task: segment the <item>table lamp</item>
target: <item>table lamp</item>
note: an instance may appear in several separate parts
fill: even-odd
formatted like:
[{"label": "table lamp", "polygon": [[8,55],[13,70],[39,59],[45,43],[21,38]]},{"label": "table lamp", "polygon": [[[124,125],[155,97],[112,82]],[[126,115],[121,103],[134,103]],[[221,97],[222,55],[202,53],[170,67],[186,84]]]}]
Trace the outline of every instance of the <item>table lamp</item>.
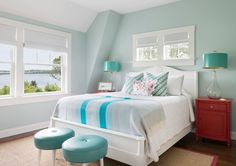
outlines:
[{"label": "table lamp", "polygon": [[107,72],[111,72],[111,73],[115,72],[119,72],[120,70],[120,63],[116,61],[105,61],[104,64],[104,71]]},{"label": "table lamp", "polygon": [[216,69],[220,69],[227,68],[228,59],[228,55],[225,53],[220,53],[214,52],[212,53],[205,53],[203,56],[203,60],[204,64],[203,68],[208,69],[213,69],[213,72],[212,81],[207,89],[207,96],[210,98],[217,99],[221,98],[221,90],[218,84],[216,77]]},{"label": "table lamp", "polygon": [[[119,72],[121,68],[121,67],[120,63],[116,61],[112,61],[108,60],[109,61],[105,61],[104,64],[104,72],[110,72],[112,75],[112,80],[114,80],[113,75],[114,72]],[[113,88],[115,91],[115,86],[113,82]]]}]

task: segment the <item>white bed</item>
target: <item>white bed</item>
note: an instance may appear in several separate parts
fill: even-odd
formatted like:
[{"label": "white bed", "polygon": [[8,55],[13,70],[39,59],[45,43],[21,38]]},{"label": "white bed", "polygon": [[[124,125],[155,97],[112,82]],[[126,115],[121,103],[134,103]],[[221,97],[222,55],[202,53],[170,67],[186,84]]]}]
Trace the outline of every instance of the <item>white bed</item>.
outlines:
[{"label": "white bed", "polygon": [[[148,164],[154,160],[150,158],[149,150],[148,152],[146,145],[146,140],[144,136],[138,136],[100,128],[81,124],[79,123],[62,119],[52,116],[51,121],[51,127],[67,127],[71,128],[75,130],[77,134],[96,134],[105,137],[109,143],[109,147],[107,157],[117,160],[130,165],[137,165],[144,166]],[[148,99],[155,100],[162,103],[166,117],[165,123],[164,127],[160,128],[154,136],[154,140],[156,137],[157,143],[152,145],[155,150],[159,156],[172,146],[178,141],[191,131],[191,119],[193,122],[194,118],[193,113],[189,106],[189,99],[185,96],[169,96],[167,97],[139,97]],[[182,71],[167,67],[161,67],[163,68],[148,69],[151,70],[168,71],[170,75],[177,75],[184,74],[184,80],[183,87],[194,99],[197,95],[198,90],[197,87],[197,73],[190,71]],[[106,94],[108,95],[121,96],[124,94],[117,92]]]}]

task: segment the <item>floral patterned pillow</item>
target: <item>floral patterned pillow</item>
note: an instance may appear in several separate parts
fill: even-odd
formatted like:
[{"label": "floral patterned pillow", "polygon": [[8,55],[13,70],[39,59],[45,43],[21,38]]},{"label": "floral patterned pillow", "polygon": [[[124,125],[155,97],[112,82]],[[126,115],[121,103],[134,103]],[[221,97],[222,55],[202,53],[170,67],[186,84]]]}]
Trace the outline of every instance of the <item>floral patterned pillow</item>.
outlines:
[{"label": "floral patterned pillow", "polygon": [[135,81],[133,85],[133,90],[131,94],[134,95],[147,96],[151,96],[155,89],[156,83],[156,81],[150,80],[146,80],[142,81]]}]

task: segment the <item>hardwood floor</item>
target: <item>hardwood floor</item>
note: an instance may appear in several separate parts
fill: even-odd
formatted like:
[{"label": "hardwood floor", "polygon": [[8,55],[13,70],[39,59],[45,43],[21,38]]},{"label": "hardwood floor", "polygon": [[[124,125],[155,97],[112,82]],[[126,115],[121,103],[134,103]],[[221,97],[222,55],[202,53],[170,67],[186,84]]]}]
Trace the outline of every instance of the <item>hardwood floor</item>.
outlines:
[{"label": "hardwood floor", "polygon": [[212,141],[204,139],[198,142],[196,141],[195,136],[193,133],[191,133],[189,134],[181,140],[174,146],[179,147],[180,147],[191,150],[204,153],[218,155],[219,157],[218,166],[236,166],[236,141],[232,141],[232,145],[231,147],[227,147],[226,143],[224,143],[216,141]]},{"label": "hardwood floor", "polygon": [[[204,153],[208,154],[219,155],[218,166],[236,166],[236,141],[232,141],[232,145],[231,147],[227,147],[225,143],[217,142],[218,141],[213,141],[202,139],[201,141],[197,142],[196,143],[195,135],[192,133],[190,133],[182,139],[176,144],[174,146],[182,148]],[[33,135],[36,131],[28,133],[21,135],[15,136],[3,139],[0,139],[0,143],[1,143],[28,136]],[[126,165],[110,159],[106,159],[106,165],[122,166]],[[156,163],[152,163],[151,166],[158,166],[158,164]]]}]

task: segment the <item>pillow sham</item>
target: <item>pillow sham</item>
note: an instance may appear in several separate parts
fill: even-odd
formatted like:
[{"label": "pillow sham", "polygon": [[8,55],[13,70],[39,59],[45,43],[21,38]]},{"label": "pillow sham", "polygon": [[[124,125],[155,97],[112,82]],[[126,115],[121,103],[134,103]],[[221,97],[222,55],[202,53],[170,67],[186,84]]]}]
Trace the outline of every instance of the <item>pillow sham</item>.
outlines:
[{"label": "pillow sham", "polygon": [[177,96],[182,95],[182,90],[184,78],[184,75],[180,75],[176,76],[170,76],[168,79],[167,85],[168,95]]},{"label": "pillow sham", "polygon": [[167,92],[167,84],[168,76],[169,72],[164,72],[166,73],[162,73],[158,75],[157,76],[150,73],[147,73],[146,75],[146,79],[149,80],[156,81],[155,89],[152,94],[154,96],[167,96],[168,92],[167,94],[168,90]]},{"label": "pillow sham", "polygon": [[131,94],[131,93],[133,90],[133,85],[135,81],[142,81],[144,76],[144,74],[142,73],[139,74],[135,76],[132,76],[128,74],[126,77],[126,79],[124,85],[122,89],[122,92],[127,94]]}]

